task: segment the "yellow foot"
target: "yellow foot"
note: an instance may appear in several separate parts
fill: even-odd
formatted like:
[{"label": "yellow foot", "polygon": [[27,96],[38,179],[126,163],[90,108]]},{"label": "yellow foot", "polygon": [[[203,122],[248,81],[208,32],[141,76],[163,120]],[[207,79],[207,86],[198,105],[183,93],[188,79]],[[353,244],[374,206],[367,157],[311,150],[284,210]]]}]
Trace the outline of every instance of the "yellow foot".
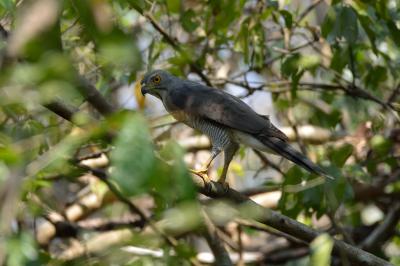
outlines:
[{"label": "yellow foot", "polygon": [[211,180],[209,176],[208,175],[208,169],[203,170],[199,170],[189,169],[189,170],[191,173],[196,175],[202,178],[206,191],[211,191]]},{"label": "yellow foot", "polygon": [[207,176],[208,178],[208,169],[198,170],[190,169],[189,171],[194,174],[198,175],[199,176]]}]

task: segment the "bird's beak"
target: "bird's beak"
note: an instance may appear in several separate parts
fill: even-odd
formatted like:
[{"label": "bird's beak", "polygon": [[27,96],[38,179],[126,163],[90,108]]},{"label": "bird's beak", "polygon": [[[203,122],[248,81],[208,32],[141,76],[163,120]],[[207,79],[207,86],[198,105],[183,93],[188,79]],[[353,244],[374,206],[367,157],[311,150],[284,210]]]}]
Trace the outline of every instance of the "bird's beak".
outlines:
[{"label": "bird's beak", "polygon": [[151,91],[149,89],[144,82],[141,82],[141,92],[143,96]]}]

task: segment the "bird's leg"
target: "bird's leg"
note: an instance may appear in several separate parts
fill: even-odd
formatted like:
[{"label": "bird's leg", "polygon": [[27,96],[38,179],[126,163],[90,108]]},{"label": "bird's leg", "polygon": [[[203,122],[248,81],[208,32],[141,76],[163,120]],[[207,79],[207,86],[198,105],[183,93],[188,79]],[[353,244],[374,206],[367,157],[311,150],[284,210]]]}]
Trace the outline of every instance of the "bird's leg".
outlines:
[{"label": "bird's leg", "polygon": [[226,177],[229,165],[233,158],[235,154],[239,147],[238,143],[232,142],[224,149],[224,163],[222,173],[219,178],[217,182],[221,183],[227,190],[229,188],[229,184],[226,181]]},{"label": "bird's leg", "polygon": [[191,169],[190,172],[191,172],[203,178],[203,179],[205,183],[209,183],[211,181],[209,177],[208,176],[208,170],[213,160],[218,156],[221,151],[221,149],[214,147],[213,146],[210,157],[207,161],[205,165],[201,170],[197,170]]}]

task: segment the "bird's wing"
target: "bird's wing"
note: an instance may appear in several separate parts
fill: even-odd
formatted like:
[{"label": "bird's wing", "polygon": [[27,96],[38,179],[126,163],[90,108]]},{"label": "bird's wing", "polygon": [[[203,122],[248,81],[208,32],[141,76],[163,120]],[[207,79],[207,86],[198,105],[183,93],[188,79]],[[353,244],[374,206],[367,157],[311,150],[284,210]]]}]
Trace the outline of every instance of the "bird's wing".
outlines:
[{"label": "bird's wing", "polygon": [[268,117],[259,115],[245,103],[236,97],[223,91],[204,86],[196,83],[190,82],[180,89],[173,92],[171,96],[171,99],[174,105],[192,115],[208,119],[228,127],[251,134],[259,134],[276,137],[283,140],[287,140],[286,135],[274,126],[273,126]]}]

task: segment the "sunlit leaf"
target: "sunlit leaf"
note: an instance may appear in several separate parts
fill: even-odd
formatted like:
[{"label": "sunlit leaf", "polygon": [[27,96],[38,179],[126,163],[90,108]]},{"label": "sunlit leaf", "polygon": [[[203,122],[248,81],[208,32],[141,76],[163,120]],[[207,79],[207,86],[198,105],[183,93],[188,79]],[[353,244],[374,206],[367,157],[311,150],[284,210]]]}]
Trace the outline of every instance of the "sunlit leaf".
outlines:
[{"label": "sunlit leaf", "polygon": [[321,234],[311,242],[311,258],[310,265],[315,266],[329,266],[331,261],[331,254],[333,247],[333,239],[327,234]]}]

